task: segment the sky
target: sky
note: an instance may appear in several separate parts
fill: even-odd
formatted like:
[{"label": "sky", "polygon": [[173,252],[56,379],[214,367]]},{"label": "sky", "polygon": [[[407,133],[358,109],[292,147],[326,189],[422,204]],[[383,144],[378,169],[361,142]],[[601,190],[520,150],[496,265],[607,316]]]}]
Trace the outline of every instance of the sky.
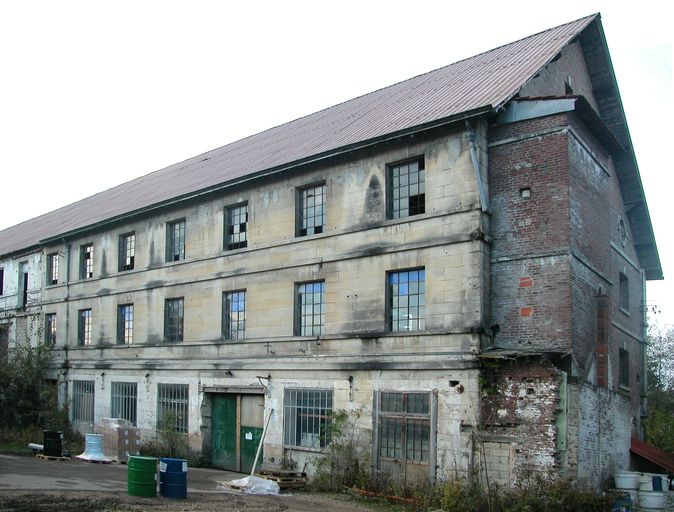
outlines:
[{"label": "sky", "polygon": [[338,2],[296,1],[114,1],[28,0],[0,2],[0,189],[0,230],[158,169],[307,114],[589,14],[600,12],[639,166],[666,280],[648,284],[650,322],[659,326],[674,325],[674,237],[669,236],[671,192],[670,123],[673,113],[671,20],[659,2],[580,1],[546,2],[524,0],[517,2],[390,1],[344,0]]}]

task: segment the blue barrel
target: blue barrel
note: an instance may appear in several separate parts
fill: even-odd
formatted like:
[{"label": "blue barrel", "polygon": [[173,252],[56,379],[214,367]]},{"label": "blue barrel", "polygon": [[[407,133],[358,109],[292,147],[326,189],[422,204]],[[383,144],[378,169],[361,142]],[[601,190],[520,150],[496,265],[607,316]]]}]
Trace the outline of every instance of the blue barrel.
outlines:
[{"label": "blue barrel", "polygon": [[169,458],[160,458],[160,495],[164,497],[173,498],[187,498],[187,460],[183,459]]}]

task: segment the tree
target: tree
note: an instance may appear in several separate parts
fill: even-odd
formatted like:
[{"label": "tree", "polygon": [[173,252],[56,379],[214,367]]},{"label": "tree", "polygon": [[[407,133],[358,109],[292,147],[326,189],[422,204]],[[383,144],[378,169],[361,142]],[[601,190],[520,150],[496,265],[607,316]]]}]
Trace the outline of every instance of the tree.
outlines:
[{"label": "tree", "polygon": [[654,446],[669,452],[674,452],[674,327],[670,326],[665,329],[649,329],[647,345],[647,393],[649,416],[644,422],[646,441]]}]

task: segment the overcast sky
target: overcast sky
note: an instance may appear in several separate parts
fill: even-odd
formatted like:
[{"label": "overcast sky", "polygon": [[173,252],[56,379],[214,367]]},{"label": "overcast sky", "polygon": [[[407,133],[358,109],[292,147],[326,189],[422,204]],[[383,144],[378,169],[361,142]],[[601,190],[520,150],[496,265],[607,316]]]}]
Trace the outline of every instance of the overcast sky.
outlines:
[{"label": "overcast sky", "polygon": [[[147,1],[12,1],[0,2],[0,167],[1,171],[0,230],[160,168],[290,120],[532,34],[600,11],[646,192],[665,276],[674,277],[674,241],[669,223],[672,198],[671,121],[673,117],[671,16],[661,11],[663,3],[599,1],[534,2],[374,1],[305,2]],[[649,284],[649,304],[660,307],[654,322],[674,324],[674,288],[668,280]]]}]

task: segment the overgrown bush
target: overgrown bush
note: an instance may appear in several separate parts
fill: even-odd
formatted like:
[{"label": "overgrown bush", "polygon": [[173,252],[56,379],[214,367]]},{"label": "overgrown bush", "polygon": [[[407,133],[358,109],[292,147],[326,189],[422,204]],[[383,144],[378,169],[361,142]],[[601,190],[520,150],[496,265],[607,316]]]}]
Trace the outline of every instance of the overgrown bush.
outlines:
[{"label": "overgrown bush", "polygon": [[361,414],[360,410],[353,412],[351,416],[345,410],[339,410],[331,413],[329,421],[323,434],[330,441],[322,455],[313,460],[316,470],[312,484],[315,489],[323,491],[340,491],[345,488],[358,487],[367,487],[370,483],[370,442],[362,436],[357,424]]}]

